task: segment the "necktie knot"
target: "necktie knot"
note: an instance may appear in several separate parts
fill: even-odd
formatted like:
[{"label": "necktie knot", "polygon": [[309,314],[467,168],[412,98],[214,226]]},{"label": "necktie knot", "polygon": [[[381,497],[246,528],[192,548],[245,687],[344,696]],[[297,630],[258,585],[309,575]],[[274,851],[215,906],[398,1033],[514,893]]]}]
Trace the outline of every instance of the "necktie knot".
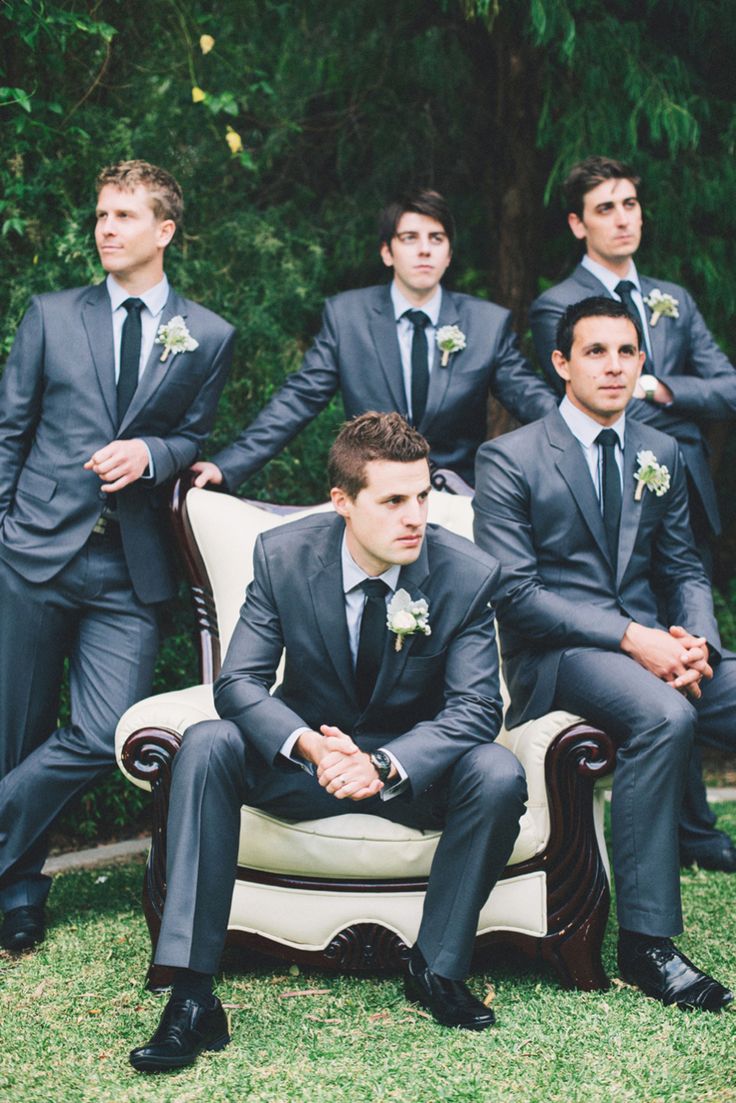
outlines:
[{"label": "necktie knot", "polygon": [[132,297],[125,300],[122,305],[130,316],[131,311],[136,312],[139,314],[145,304],[140,298]]},{"label": "necktie knot", "polygon": [[411,309],[406,311],[403,316],[416,328],[419,328],[423,329],[430,324],[431,320],[427,314],[420,310]]},{"label": "necktie knot", "polygon": [[628,296],[636,289],[636,285],[631,280],[620,280],[615,287],[615,292],[625,301]]},{"label": "necktie knot", "polygon": [[390,586],[382,580],[377,578],[366,578],[360,583],[360,587],[365,594],[367,599],[376,599],[385,598]]},{"label": "necktie knot", "polygon": [[597,443],[605,448],[614,448],[619,443],[619,439],[615,430],[608,428],[600,431],[596,438],[596,443]]}]

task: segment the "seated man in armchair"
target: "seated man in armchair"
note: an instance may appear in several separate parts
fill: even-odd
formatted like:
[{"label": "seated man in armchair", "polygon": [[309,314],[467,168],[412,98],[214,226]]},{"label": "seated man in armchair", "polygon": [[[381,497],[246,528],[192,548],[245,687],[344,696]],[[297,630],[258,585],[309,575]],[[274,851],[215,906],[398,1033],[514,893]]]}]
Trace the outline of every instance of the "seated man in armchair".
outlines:
[{"label": "seated man in armchair", "polygon": [[[480,910],[511,855],[527,793],[523,771],[511,752],[493,743],[502,719],[491,595],[498,576],[497,562],[465,540],[426,523],[429,488],[428,443],[396,413],[367,413],[344,425],[330,453],[329,476],[335,513],[315,515],[261,534],[254,552],[254,574],[214,694],[221,719],[188,728],[174,765],[168,831],[167,899],[154,961],[175,969],[173,992],[151,1042],[130,1053],[134,1068],[153,1071],[191,1064],[202,1050],[222,1048],[230,1040],[226,1017],[211,989],[225,937],[236,868],[242,803],[291,819],[312,819],[359,810],[417,828],[444,827],[431,871],[418,937],[408,960],[405,992],[444,1025],[482,1031],[493,1024],[494,1014],[465,987]],[[287,654],[283,684],[270,694],[283,648]],[[397,612],[403,599],[420,604]]]}]

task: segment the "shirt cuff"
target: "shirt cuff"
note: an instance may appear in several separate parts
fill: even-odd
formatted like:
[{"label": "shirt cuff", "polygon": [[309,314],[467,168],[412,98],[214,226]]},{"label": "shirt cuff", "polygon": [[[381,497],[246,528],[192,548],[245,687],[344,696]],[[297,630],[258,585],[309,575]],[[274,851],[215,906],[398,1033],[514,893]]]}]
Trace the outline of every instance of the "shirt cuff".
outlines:
[{"label": "shirt cuff", "polygon": [[148,445],[143,441],[148,457],[148,467],[141,477],[142,480],[153,480],[155,477],[155,469],[151,451]]},{"label": "shirt cuff", "polygon": [[314,769],[312,764],[294,752],[295,745],[301,735],[310,730],[307,726],[303,726],[294,730],[285,741],[278,752],[292,763],[298,766],[310,775],[314,775]]},{"label": "shirt cuff", "polygon": [[399,795],[407,789],[409,784],[409,780],[405,770],[393,753],[383,746],[381,749],[390,759],[397,771],[397,775],[389,784],[385,784],[380,793],[380,800],[389,800]]}]

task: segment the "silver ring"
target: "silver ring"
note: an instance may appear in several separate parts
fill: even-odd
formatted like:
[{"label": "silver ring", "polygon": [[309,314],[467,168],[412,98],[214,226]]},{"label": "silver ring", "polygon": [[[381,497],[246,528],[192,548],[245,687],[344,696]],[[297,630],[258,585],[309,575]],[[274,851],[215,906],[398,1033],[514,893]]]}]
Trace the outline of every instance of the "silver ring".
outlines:
[{"label": "silver ring", "polygon": [[347,779],[346,779],[342,776],[339,780],[340,788],[344,787],[347,783]]}]

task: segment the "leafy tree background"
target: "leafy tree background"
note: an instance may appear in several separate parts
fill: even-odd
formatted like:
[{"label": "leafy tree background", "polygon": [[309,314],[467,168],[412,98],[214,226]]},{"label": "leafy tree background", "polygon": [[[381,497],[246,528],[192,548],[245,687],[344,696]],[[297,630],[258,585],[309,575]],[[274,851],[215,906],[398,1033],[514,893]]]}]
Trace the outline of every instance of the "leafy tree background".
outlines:
[{"label": "leafy tree background", "polygon": [[[233,321],[239,333],[234,371],[219,410],[209,454],[234,437],[294,368],[318,326],[322,300],[331,293],[384,279],[375,238],[375,215],[386,199],[410,186],[430,183],[449,196],[460,228],[450,284],[512,307],[523,334],[528,304],[539,290],[566,275],[578,256],[558,200],[558,185],[572,162],[594,151],[632,161],[642,175],[646,226],[638,267],[689,286],[725,349],[736,355],[736,204],[735,5],[709,0],[262,0],[0,0],[0,265],[0,343],[5,356],[30,294],[102,278],[91,241],[95,173],[102,164],[133,156],[155,161],[174,172],[184,187],[188,208],[166,266],[175,285]],[[248,495],[303,502],[324,497],[323,460],[341,411],[336,402],[247,488]],[[726,533],[719,557],[719,612],[732,646],[736,619],[734,446],[725,427],[713,429]],[[75,830],[97,835],[131,820],[142,806],[138,794],[113,777],[66,817]],[[159,664],[157,688],[174,688],[196,675],[185,595],[169,613],[170,629]],[[491,430],[506,427],[502,413],[491,411]]]}]

